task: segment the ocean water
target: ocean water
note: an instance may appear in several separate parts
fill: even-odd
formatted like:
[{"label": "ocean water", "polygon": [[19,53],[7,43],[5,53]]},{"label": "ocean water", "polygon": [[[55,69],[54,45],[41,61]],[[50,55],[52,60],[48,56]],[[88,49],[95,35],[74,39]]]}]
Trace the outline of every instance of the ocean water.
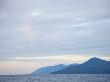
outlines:
[{"label": "ocean water", "polygon": [[0,82],[110,82],[110,74],[50,74],[46,75],[38,75],[34,76],[28,75],[8,75],[4,76],[6,75],[1,75],[0,78]]}]

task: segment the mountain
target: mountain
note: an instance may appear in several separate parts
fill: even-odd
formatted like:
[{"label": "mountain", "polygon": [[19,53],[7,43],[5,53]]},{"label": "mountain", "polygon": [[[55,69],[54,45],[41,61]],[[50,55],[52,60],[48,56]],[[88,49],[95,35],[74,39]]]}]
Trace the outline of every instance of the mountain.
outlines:
[{"label": "mountain", "polygon": [[106,61],[95,57],[93,58],[92,58],[85,62],[81,64],[73,66],[70,66],[58,71],[52,72],[52,74],[110,74],[110,61]]},{"label": "mountain", "polygon": [[32,75],[45,74],[51,74],[53,72],[66,68],[66,66],[62,64],[58,64],[60,65],[50,66],[40,68],[32,73]]}]

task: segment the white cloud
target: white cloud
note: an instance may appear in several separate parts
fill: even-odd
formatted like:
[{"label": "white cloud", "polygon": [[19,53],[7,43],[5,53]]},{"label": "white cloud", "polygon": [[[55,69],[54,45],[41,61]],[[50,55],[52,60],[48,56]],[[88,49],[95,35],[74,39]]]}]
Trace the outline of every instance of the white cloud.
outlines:
[{"label": "white cloud", "polygon": [[35,11],[31,12],[30,16],[33,17],[34,17],[44,14],[44,12],[38,11]]},{"label": "white cloud", "polygon": [[[90,56],[88,55],[57,55],[55,56],[50,56],[36,57],[15,57],[15,60],[24,60],[22,61],[29,60],[42,60],[40,61],[44,60],[48,60],[46,61],[52,60],[53,61],[57,60],[57,62],[62,62],[60,61],[67,63],[65,62],[76,63],[81,63],[88,60],[89,59],[95,56],[95,55]],[[106,60],[110,60],[110,57],[102,56],[96,56],[96,57],[98,57]]]}]

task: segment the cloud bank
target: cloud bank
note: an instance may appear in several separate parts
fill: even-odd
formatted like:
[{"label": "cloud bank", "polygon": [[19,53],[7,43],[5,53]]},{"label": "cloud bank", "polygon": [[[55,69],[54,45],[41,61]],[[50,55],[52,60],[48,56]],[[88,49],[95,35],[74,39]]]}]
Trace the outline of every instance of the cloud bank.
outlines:
[{"label": "cloud bank", "polygon": [[109,56],[110,52],[110,36],[109,38],[110,32],[110,10],[109,12],[110,4],[109,6],[110,2],[109,0],[89,0],[91,1],[85,0],[35,0],[0,0],[0,58],[3,59],[7,59],[13,57],[23,57],[30,56],[28,57],[35,56],[46,56],[65,55],[72,54],[70,55],[79,54],[84,54],[93,55],[91,54],[98,55],[105,55]]}]

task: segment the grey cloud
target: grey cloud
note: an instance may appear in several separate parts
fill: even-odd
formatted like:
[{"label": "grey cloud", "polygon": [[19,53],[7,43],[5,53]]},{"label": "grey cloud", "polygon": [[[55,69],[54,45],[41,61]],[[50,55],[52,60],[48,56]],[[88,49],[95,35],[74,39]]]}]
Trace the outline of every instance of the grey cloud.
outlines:
[{"label": "grey cloud", "polygon": [[[80,53],[89,54],[110,54],[109,50],[110,48],[110,37],[109,39],[110,32],[110,28],[109,30],[110,24],[109,25],[110,20],[110,16],[109,5],[110,1],[108,0],[90,0],[92,1],[84,0],[55,0],[15,0],[0,0],[0,29],[0,57],[4,57],[5,56],[9,57],[24,56],[36,56],[43,55],[41,56],[47,55],[68,54],[76,54],[74,53],[82,54]],[[34,37],[33,35],[34,41],[32,42],[28,40],[30,39],[26,37],[26,32],[19,29],[24,28],[28,26],[28,23],[30,23],[29,25],[31,28],[32,33],[33,31]]]}]

